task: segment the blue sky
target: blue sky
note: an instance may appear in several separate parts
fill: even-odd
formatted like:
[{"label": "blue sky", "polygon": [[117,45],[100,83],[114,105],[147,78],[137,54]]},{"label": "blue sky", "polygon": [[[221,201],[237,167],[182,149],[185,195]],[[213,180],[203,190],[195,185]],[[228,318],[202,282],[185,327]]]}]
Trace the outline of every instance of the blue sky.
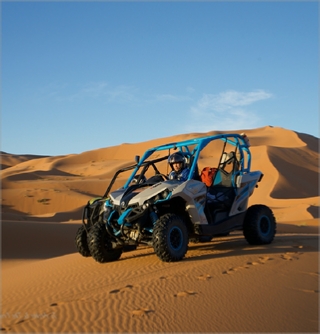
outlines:
[{"label": "blue sky", "polygon": [[317,1],[269,2],[209,2],[155,2],[151,1],[133,2],[84,2],[1,2],[2,23],[1,112],[1,150],[13,154],[59,155],[76,153],[127,143],[135,143],[179,134],[217,130],[241,130],[273,125],[319,137],[319,5]]}]

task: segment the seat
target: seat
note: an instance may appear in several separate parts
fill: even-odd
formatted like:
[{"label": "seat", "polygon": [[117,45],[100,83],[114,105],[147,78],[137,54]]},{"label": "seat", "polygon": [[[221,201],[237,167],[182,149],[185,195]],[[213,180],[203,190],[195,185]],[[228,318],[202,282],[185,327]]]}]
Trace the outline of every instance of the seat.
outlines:
[{"label": "seat", "polygon": [[238,159],[237,161],[236,153],[233,151],[229,152],[230,153],[225,152],[223,153],[219,164],[219,168],[227,172],[228,173],[239,170],[240,166]]},{"label": "seat", "polygon": [[224,152],[219,163],[219,167],[216,171],[214,177],[212,186],[208,187],[206,208],[205,209],[206,214],[210,219],[214,219],[215,215],[219,213],[221,215],[227,215],[227,212],[230,210],[236,195],[236,191],[234,181],[235,172],[239,169],[239,163],[236,158],[236,154],[233,151],[229,153]]},{"label": "seat", "polygon": [[226,208],[230,208],[234,200],[236,194],[235,187],[233,180],[234,176],[234,172],[239,169],[239,164],[236,158],[235,152],[228,153],[224,152],[220,161],[218,169],[215,174],[212,186],[208,188],[208,201],[210,202],[211,197],[211,203],[215,204],[220,207]]}]

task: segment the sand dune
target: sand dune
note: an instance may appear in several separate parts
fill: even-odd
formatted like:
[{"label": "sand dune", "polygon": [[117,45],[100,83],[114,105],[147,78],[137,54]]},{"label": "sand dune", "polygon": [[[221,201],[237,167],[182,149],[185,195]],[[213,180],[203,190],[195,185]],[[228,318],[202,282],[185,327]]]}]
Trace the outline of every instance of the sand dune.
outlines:
[{"label": "sand dune", "polygon": [[264,172],[264,178],[250,199],[250,204],[264,203],[272,208],[278,223],[277,236],[272,244],[258,247],[249,246],[240,232],[199,244],[190,243],[186,258],[179,263],[163,263],[155,255],[152,248],[140,247],[135,251],[124,253],[119,261],[100,264],[77,253],[74,244],[74,236],[81,222],[82,208],[90,198],[102,195],[115,171],[134,162],[134,156],[142,153],[149,147],[205,135],[200,133],[186,134],[139,143],[107,147],[78,154],[54,157],[1,153],[2,211],[2,296],[1,331],[23,333],[180,332],[319,332],[319,257],[319,138],[276,127],[265,127],[257,129],[233,131],[237,133],[246,132],[250,140],[253,158],[252,168]]}]

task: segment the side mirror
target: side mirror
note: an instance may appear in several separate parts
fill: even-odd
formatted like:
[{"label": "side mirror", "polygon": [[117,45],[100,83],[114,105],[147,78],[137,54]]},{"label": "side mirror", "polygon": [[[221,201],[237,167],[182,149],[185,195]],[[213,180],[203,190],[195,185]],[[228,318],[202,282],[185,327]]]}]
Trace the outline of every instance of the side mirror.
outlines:
[{"label": "side mirror", "polygon": [[138,155],[136,156],[135,157],[135,162],[138,164],[140,160],[140,156]]}]

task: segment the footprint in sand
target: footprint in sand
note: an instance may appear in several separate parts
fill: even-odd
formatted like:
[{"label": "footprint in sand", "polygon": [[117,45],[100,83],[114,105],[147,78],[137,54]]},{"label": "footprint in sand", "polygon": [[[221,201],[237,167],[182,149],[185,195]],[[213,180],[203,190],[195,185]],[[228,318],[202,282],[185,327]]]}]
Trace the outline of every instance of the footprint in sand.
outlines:
[{"label": "footprint in sand", "polygon": [[246,263],[248,264],[246,265],[254,265],[252,266],[257,265],[259,264],[259,262],[253,261],[252,262],[250,261]]},{"label": "footprint in sand", "polygon": [[274,259],[268,256],[263,256],[265,257],[259,257],[259,260],[257,261],[250,261],[246,263],[246,268],[248,269],[250,267],[247,267],[248,266],[253,266],[261,264],[265,264],[268,261],[270,261]]},{"label": "footprint in sand", "polygon": [[202,280],[205,281],[211,279],[211,276],[207,274],[206,275],[202,275],[198,276],[197,277],[198,280]]},{"label": "footprint in sand", "polygon": [[230,268],[229,269],[222,272],[224,274],[232,274],[238,270],[239,269],[241,268],[239,267],[240,268],[233,267],[235,268],[232,267]]},{"label": "footprint in sand", "polygon": [[108,293],[113,294],[123,292],[130,290],[133,288],[133,285],[125,285],[127,286],[117,289],[112,290]]},{"label": "footprint in sand", "polygon": [[174,294],[174,297],[186,297],[197,294],[196,292],[192,291],[183,291],[181,292],[176,293],[178,294]]},{"label": "footprint in sand", "polygon": [[146,316],[144,315],[148,316],[149,313],[153,313],[155,311],[150,309],[144,308],[140,308],[142,309],[137,309],[132,311],[131,313],[133,317],[136,316],[140,317],[142,316]]},{"label": "footprint in sand", "polygon": [[264,264],[269,261],[273,260],[273,258],[268,256],[263,256],[265,257],[259,257],[259,262],[260,264]]},{"label": "footprint in sand", "polygon": [[303,254],[304,253],[294,252],[285,252],[287,253],[283,254],[280,256],[282,259],[291,261],[293,260],[297,260],[299,259],[299,255]]},{"label": "footprint in sand", "polygon": [[241,269],[248,269],[251,267],[249,266],[254,266],[264,264],[268,261],[273,260],[273,258],[266,256],[264,257],[259,257],[259,260],[257,261],[248,261],[244,266],[234,267],[229,268],[229,269],[222,272],[224,274],[231,274]]}]

